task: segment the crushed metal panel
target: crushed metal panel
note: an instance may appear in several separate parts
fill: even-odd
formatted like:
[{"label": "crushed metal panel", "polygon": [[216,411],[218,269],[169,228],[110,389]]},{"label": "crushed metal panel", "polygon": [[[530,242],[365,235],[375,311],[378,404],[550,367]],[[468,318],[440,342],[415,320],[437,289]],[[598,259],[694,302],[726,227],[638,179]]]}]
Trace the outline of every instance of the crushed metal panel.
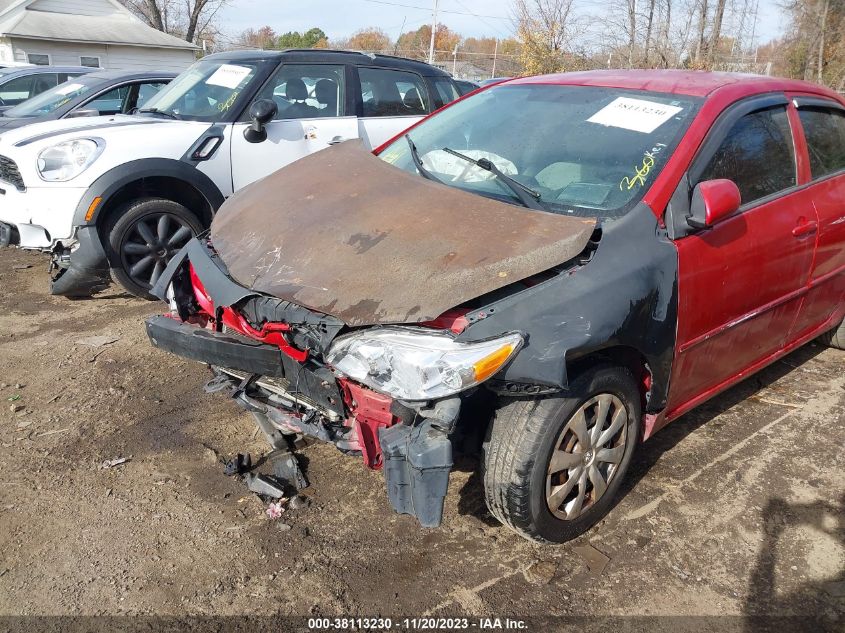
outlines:
[{"label": "crushed metal panel", "polygon": [[302,159],[238,192],[222,206],[211,227],[211,240],[235,281],[248,287],[336,317],[351,325],[429,321],[455,306],[568,261],[585,249],[597,220],[576,218],[526,209],[435,183],[387,164],[364,149],[360,141],[348,141]]}]

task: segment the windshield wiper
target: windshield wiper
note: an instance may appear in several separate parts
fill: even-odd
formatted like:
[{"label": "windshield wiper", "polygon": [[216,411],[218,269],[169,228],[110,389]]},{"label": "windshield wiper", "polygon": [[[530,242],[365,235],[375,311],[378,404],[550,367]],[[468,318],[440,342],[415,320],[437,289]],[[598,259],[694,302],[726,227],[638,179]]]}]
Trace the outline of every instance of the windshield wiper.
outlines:
[{"label": "windshield wiper", "polygon": [[534,209],[547,211],[549,208],[540,202],[541,194],[538,192],[506,175],[487,158],[475,159],[444,146],[443,151],[458,157],[475,165],[481,169],[489,172],[493,174],[510,188],[524,206]]},{"label": "windshield wiper", "polygon": [[181,120],[181,117],[173,113],[162,110],[155,108],[142,108],[137,110],[138,112],[143,113],[152,113],[157,115],[161,115],[175,120]]},{"label": "windshield wiper", "polygon": [[444,184],[441,180],[433,175],[425,168],[419,155],[416,147],[409,134],[405,134],[404,136],[408,143],[412,159],[420,175],[427,179]]}]

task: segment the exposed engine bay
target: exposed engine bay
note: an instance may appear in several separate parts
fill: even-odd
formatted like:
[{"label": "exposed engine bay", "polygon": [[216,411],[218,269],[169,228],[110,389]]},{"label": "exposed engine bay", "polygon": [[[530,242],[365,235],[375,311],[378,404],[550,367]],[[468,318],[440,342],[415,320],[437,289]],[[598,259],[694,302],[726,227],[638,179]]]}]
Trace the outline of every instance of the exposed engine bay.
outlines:
[{"label": "exposed engine bay", "polygon": [[[461,411],[462,399],[472,391],[435,400],[405,401],[378,392],[331,370],[324,360],[344,324],[334,317],[317,313],[286,301],[246,291],[231,305],[222,304],[233,296],[232,282],[225,274],[219,259],[210,244],[195,241],[165,270],[166,287],[158,288],[171,304],[171,314],[148,318],[147,333],[156,347],[209,364],[214,376],[205,387],[208,392],[227,392],[238,406],[251,413],[270,445],[280,449],[291,436],[304,436],[331,443],[346,454],[360,456],[367,468],[384,470],[391,505],[399,512],[414,515],[424,527],[440,524],[453,459],[451,438]],[[434,323],[433,332],[447,324],[456,329],[466,327],[457,312]]]}]

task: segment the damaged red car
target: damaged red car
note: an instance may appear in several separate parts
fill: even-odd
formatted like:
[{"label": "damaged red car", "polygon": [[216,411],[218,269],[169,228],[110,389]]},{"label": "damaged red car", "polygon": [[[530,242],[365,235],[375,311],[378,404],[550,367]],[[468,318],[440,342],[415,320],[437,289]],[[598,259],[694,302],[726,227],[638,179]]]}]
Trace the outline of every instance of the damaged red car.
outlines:
[{"label": "damaged red car", "polygon": [[299,434],[319,438],[383,471],[391,505],[429,527],[440,523],[454,451],[477,433],[484,492],[491,514],[526,538],[559,543],[588,530],[610,510],[638,444],[695,406],[817,336],[842,349],[845,342],[845,104],[838,94],[808,83],[753,76],[675,71],[606,71],[524,78],[495,85],[445,107],[371,154],[351,140],[307,157],[236,193],[219,211],[208,238],[192,240],[171,262],[153,292],[170,303],[171,313],[147,319],[148,336],[156,347],[209,364],[214,376],[209,389],[227,390],[238,404],[253,414],[272,443]]}]

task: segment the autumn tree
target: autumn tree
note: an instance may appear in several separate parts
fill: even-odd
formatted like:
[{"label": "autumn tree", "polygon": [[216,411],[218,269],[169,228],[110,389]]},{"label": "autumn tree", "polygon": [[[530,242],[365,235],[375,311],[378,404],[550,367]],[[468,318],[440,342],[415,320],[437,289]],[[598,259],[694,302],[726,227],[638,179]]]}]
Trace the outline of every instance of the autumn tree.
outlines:
[{"label": "autumn tree", "polygon": [[356,50],[377,52],[388,51],[393,46],[390,37],[381,29],[377,27],[369,27],[356,31],[345,43],[345,47]]},{"label": "autumn tree", "polygon": [[845,89],[845,0],[793,0],[785,6],[791,27],[784,37],[783,44],[785,48],[785,70],[790,76],[824,83],[839,91]]},{"label": "autumn tree", "polygon": [[566,51],[577,33],[578,27],[573,12],[573,0],[516,0],[514,10],[517,33],[522,46],[520,56],[526,74],[542,74],[566,70]]},{"label": "autumn tree", "polygon": [[273,28],[269,26],[264,26],[258,29],[247,29],[242,32],[238,40],[239,45],[246,48],[269,49],[276,48],[278,37]]},{"label": "autumn tree", "polygon": [[[431,37],[431,25],[424,25],[415,31],[402,34],[398,39],[396,49],[400,54],[419,59],[427,59]],[[461,36],[443,24],[438,24],[435,33],[435,51],[447,51],[451,53],[461,41]]]}]

